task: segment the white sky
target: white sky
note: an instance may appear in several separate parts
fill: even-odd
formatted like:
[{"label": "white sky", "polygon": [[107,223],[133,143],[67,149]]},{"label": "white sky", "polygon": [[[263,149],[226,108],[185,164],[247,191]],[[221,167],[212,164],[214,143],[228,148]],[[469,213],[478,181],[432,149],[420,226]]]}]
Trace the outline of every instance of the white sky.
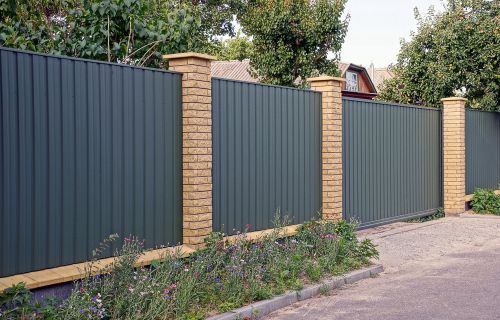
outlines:
[{"label": "white sky", "polygon": [[341,60],[347,62],[365,65],[363,66],[368,67],[372,61],[376,67],[384,67],[396,61],[400,46],[400,39],[403,38],[409,39],[410,31],[416,30],[416,22],[414,18],[414,8],[417,7],[422,15],[426,13],[429,6],[434,5],[436,11],[442,11],[443,3],[439,0],[348,0],[345,12],[351,15],[348,31],[341,53]]}]

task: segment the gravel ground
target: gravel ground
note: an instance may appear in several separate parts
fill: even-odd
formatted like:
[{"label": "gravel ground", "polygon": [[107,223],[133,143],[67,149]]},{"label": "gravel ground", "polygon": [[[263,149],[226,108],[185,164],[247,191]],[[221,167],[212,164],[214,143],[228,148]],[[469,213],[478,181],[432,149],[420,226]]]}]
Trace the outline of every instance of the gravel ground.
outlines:
[{"label": "gravel ground", "polygon": [[455,218],[446,218],[425,223],[397,223],[386,226],[361,231],[359,236],[372,239],[378,246],[380,253],[380,261],[386,269],[379,277],[365,280],[332,292],[327,295],[297,303],[290,307],[276,312],[265,318],[269,320],[316,319],[462,319],[500,319],[500,305],[497,301],[500,297],[500,218],[492,216],[465,215]]}]

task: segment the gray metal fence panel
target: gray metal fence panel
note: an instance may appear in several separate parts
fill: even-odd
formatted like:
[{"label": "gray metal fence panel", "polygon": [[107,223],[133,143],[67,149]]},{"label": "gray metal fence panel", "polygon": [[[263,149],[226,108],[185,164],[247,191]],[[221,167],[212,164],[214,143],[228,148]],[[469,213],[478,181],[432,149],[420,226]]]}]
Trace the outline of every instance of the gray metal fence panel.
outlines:
[{"label": "gray metal fence panel", "polygon": [[[130,234],[143,238],[148,248],[181,241],[182,224],[181,147],[181,75],[164,71],[29,53],[0,47],[0,99],[1,103],[0,126],[0,276],[4,276],[84,261],[90,258],[91,252],[101,241],[113,233],[118,233],[122,238]],[[111,255],[111,249],[104,254]]]},{"label": "gray metal fence panel", "polygon": [[311,91],[220,79],[212,79],[213,138],[213,218],[214,230],[223,230],[229,233],[245,229],[246,224],[252,224],[252,231],[270,228],[277,209],[289,217],[292,223],[297,224],[314,217],[321,206],[321,94]]},{"label": "gray metal fence panel", "polygon": [[439,109],[422,108],[349,98],[343,98],[343,212],[346,219],[356,218],[362,228],[434,213],[442,205],[442,159],[441,136],[441,113]]},{"label": "gray metal fence panel", "polygon": [[499,188],[500,182],[500,113],[496,112],[488,112],[466,109],[466,194],[472,194],[476,188],[490,188],[495,189]]}]

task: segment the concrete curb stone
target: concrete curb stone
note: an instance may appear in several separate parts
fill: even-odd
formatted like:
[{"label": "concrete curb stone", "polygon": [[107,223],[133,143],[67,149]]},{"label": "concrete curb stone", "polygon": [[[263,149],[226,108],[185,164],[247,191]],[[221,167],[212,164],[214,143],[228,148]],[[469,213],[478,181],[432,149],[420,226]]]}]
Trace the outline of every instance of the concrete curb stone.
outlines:
[{"label": "concrete curb stone", "polygon": [[325,280],[318,284],[313,285],[298,291],[289,292],[271,299],[257,302],[244,307],[240,308],[218,315],[212,316],[206,320],[239,320],[247,318],[252,319],[258,319],[275,311],[291,305],[299,301],[305,300],[321,294],[321,288],[325,287],[328,290],[339,288],[346,284],[351,284],[370,277],[382,272],[384,271],[382,264],[376,264],[361,270],[357,270],[340,277],[336,277]]},{"label": "concrete curb stone", "polygon": [[340,277],[336,277],[332,279],[328,279],[323,282],[323,284],[326,288],[328,291],[339,288],[346,284],[345,277],[343,276]]},{"label": "concrete curb stone", "polygon": [[373,268],[370,269],[370,275],[373,276],[377,275],[378,274],[383,272],[384,270],[384,269],[383,265],[379,264],[375,265],[374,264]]},{"label": "concrete curb stone", "polygon": [[313,297],[320,294],[321,291],[321,287],[325,285],[323,284],[315,284],[314,286],[308,287],[296,292],[296,293],[298,300],[299,301],[300,301],[312,298]]},{"label": "concrete curb stone", "polygon": [[361,269],[363,270],[358,270],[350,273],[348,274],[344,277],[345,279],[346,284],[350,284],[354,283],[363,279],[369,278],[371,276],[371,272],[370,269]]}]

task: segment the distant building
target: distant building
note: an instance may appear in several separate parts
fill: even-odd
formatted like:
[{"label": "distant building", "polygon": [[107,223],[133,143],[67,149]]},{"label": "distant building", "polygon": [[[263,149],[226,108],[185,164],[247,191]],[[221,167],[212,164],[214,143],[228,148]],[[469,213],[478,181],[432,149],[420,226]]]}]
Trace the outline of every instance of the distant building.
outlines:
[{"label": "distant building", "polygon": [[[372,81],[366,69],[362,66],[350,63],[339,62],[338,65],[341,75],[346,81],[342,90],[342,96],[359,98],[364,99],[373,99],[377,94],[376,87]],[[252,77],[249,71],[250,65],[249,59],[240,61],[236,60],[230,61],[216,61],[212,62],[211,73],[212,77],[222,78],[250,82],[260,82],[257,78]]]},{"label": "distant building", "polygon": [[394,77],[394,73],[388,67],[384,68],[375,68],[374,64],[372,63],[368,69],[368,71],[369,75],[377,90],[378,92],[380,89],[380,87],[383,82]]},{"label": "distant building", "polygon": [[377,96],[377,92],[376,88],[371,79],[366,69],[362,66],[351,63],[339,62],[338,65],[342,78],[346,79],[342,92],[342,96],[347,97],[351,97],[364,99],[368,99],[370,100]]},{"label": "distant building", "polygon": [[259,82],[257,78],[252,77],[249,71],[250,67],[250,61],[247,59],[241,61],[237,60],[225,61],[213,61],[211,65],[211,76],[213,77],[244,81],[251,82]]}]

